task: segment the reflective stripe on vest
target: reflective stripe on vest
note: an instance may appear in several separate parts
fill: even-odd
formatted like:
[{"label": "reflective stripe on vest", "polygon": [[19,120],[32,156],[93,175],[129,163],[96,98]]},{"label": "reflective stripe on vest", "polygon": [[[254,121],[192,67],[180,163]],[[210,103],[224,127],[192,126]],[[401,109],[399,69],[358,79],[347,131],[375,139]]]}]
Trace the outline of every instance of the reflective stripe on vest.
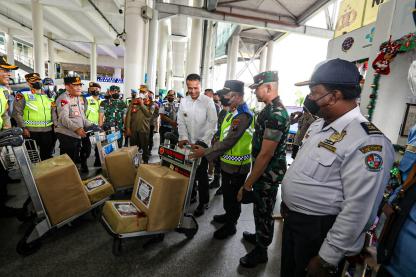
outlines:
[{"label": "reflective stripe on vest", "polygon": [[[221,156],[221,161],[228,164],[235,165],[243,165],[251,163],[252,159],[251,153],[252,147],[252,141],[254,130],[254,121],[252,117],[250,126],[246,130],[234,146]],[[241,113],[234,116],[231,113],[226,116],[221,126],[220,141],[223,141],[227,135],[231,126],[233,119]]]},{"label": "reflective stripe on vest", "polygon": [[4,92],[5,88],[1,87],[0,88],[0,131],[3,127],[3,114],[7,112],[6,108],[7,106],[8,101],[6,97],[5,96]]},{"label": "reflective stripe on vest", "polygon": [[[88,120],[92,123],[98,124],[99,118],[99,109],[101,101],[100,100],[96,100],[92,97],[88,97],[90,98],[87,98],[87,107],[86,116]],[[91,103],[96,103],[93,105],[91,105]]]},{"label": "reflective stripe on vest", "polygon": [[24,123],[26,127],[32,127],[36,128],[43,127],[47,127],[52,125],[52,117],[51,106],[53,101],[46,95],[42,94],[43,95],[37,94],[33,94],[29,92],[23,94],[25,101],[25,107],[23,113],[23,117]]}]

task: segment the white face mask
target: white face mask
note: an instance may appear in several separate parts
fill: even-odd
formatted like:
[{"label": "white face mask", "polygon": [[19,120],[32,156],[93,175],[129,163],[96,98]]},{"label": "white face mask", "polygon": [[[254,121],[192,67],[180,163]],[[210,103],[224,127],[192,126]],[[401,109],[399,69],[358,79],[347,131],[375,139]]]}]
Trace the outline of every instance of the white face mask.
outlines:
[{"label": "white face mask", "polygon": [[52,85],[48,85],[50,86],[47,86],[49,91],[52,91],[50,92],[54,91],[54,86]]}]

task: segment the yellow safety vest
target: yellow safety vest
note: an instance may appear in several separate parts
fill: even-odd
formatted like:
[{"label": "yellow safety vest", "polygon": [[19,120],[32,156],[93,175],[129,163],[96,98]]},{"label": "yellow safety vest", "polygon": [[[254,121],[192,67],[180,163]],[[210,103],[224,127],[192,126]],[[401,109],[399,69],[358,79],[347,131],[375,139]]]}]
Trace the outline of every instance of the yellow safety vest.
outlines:
[{"label": "yellow safety vest", "polygon": [[2,119],[3,114],[7,112],[6,108],[7,106],[8,101],[4,93],[5,88],[4,87],[0,87],[0,130],[4,129],[3,128],[3,117]]},{"label": "yellow safety vest", "polygon": [[26,127],[33,127],[35,128],[52,126],[53,122],[52,121],[52,113],[51,108],[53,100],[52,100],[46,95],[42,94],[33,94],[29,92],[23,94],[25,101],[25,107],[23,113],[23,119]]},{"label": "yellow safety vest", "polygon": [[87,98],[87,107],[86,116],[87,118],[91,123],[98,124],[99,118],[99,111],[101,100],[96,100],[92,97],[88,97],[90,98]]}]

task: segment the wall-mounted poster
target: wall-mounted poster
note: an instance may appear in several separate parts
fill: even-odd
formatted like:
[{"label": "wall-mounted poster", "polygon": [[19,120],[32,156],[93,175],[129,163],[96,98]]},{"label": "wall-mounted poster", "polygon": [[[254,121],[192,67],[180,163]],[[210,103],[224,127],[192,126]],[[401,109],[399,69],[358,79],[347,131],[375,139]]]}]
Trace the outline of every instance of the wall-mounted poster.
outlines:
[{"label": "wall-mounted poster", "polygon": [[402,136],[408,136],[410,130],[412,126],[416,124],[416,104],[412,104],[408,103],[407,104],[405,115],[402,124],[400,134]]}]

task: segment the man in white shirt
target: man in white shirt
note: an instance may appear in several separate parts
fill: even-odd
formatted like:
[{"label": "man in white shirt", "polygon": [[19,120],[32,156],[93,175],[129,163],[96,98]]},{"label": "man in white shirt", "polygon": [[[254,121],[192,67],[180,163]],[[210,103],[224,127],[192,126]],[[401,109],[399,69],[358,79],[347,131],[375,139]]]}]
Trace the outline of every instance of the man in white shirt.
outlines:
[{"label": "man in white shirt", "polygon": [[[217,115],[214,103],[211,98],[201,94],[200,76],[196,74],[189,74],[186,79],[186,83],[188,91],[188,95],[181,101],[178,113],[178,124],[179,140],[178,144],[181,148],[187,144],[196,144],[205,147],[209,147],[213,136],[216,131]],[[203,157],[196,173],[195,181],[198,181],[199,204],[194,213],[195,216],[201,216],[208,207],[209,197],[208,174],[207,175],[208,161]]]}]

